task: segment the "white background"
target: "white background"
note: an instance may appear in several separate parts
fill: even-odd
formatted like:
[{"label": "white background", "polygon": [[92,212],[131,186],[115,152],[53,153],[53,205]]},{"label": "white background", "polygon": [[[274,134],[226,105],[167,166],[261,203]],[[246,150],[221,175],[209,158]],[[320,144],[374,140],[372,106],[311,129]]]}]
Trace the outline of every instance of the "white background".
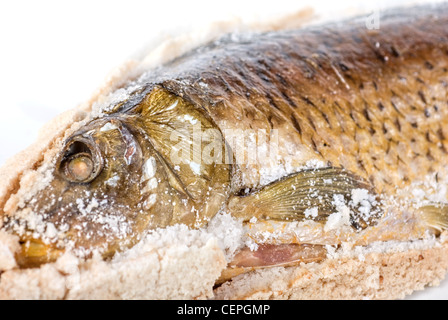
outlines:
[{"label": "white background", "polygon": [[[260,20],[279,14],[290,12],[311,5],[319,12],[329,17],[335,17],[354,8],[371,9],[382,8],[392,4],[409,3],[409,0],[369,1],[303,1],[270,0],[266,1],[231,0],[221,1],[140,1],[136,0],[118,1],[47,1],[12,1],[0,0],[0,166],[12,155],[25,148],[35,140],[39,128],[56,115],[85,101],[102,82],[107,74],[129,56],[142,48],[152,39],[163,33],[175,32],[187,28],[202,28],[212,21],[243,17],[249,21]],[[428,289],[411,297],[417,299],[448,299],[448,281],[444,281],[441,287]]]}]

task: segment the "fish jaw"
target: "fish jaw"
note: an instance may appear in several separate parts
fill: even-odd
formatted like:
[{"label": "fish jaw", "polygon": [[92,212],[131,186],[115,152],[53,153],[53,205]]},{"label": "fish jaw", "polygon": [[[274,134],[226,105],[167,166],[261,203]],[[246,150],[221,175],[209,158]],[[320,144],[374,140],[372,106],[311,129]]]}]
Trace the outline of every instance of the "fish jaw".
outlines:
[{"label": "fish jaw", "polygon": [[43,264],[54,262],[66,251],[70,251],[80,258],[88,258],[97,253],[106,257],[111,257],[116,252],[124,249],[132,245],[141,232],[137,223],[129,222],[133,215],[126,217],[127,212],[112,212],[101,209],[105,207],[97,206],[97,211],[83,208],[80,212],[79,207],[59,206],[44,214],[39,213],[27,208],[20,213],[20,217],[8,217],[2,227],[5,231],[18,236],[20,248],[16,255],[16,260],[19,267],[24,268],[31,268],[38,267]]},{"label": "fish jaw", "polygon": [[17,265],[21,268],[33,268],[41,266],[43,264],[56,261],[65,251],[64,249],[60,249],[53,245],[44,243],[42,240],[36,239],[29,239],[20,241],[20,250],[16,253],[15,257]]}]

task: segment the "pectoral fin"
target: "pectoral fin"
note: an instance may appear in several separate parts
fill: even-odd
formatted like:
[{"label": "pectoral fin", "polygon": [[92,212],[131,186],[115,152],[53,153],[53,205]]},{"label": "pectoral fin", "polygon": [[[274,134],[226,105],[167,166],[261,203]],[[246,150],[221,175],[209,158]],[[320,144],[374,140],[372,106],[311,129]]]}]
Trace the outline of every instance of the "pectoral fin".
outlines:
[{"label": "pectoral fin", "polygon": [[422,217],[425,221],[427,226],[441,232],[448,229],[448,204],[444,203],[434,203],[432,204],[423,206],[418,209],[422,215]]},{"label": "pectoral fin", "polygon": [[329,215],[336,212],[345,206],[346,210],[350,210],[350,223],[357,229],[362,229],[375,223],[381,212],[373,187],[365,180],[341,168],[329,167],[302,171],[281,179],[246,195],[234,196],[230,199],[229,208],[232,214],[247,221],[254,217],[258,219],[297,220],[312,219],[319,222],[325,223]]}]

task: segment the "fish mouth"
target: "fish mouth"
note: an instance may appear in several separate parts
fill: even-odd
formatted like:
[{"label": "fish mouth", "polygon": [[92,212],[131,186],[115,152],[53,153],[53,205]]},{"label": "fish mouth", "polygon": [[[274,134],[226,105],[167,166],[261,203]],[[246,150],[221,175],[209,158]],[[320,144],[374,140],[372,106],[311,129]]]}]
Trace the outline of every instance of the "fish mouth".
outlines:
[{"label": "fish mouth", "polygon": [[50,244],[46,244],[42,241],[37,239],[29,239],[25,240],[22,240],[19,242],[20,246],[20,250],[16,253],[15,257],[17,265],[21,268],[35,268],[39,267],[43,264],[56,261],[64,252],[64,250],[56,248]]}]

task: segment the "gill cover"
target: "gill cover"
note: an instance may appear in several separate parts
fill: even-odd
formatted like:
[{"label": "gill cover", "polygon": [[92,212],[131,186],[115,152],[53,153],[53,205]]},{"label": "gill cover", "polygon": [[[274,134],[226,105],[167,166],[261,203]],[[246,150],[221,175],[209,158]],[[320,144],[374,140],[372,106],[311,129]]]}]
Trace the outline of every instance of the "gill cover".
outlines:
[{"label": "gill cover", "polygon": [[158,227],[180,223],[193,227],[199,227],[205,224],[217,213],[229,196],[231,175],[231,166],[227,158],[227,151],[224,138],[218,127],[205,112],[182,98],[175,95],[156,85],[147,96],[137,105],[126,112],[125,121],[129,127],[134,128],[143,150],[154,149],[155,160],[163,171],[170,188],[170,198],[161,199],[158,205],[166,202],[170,202],[170,208],[164,212],[157,211],[157,214],[169,217],[169,223],[160,223]]}]

